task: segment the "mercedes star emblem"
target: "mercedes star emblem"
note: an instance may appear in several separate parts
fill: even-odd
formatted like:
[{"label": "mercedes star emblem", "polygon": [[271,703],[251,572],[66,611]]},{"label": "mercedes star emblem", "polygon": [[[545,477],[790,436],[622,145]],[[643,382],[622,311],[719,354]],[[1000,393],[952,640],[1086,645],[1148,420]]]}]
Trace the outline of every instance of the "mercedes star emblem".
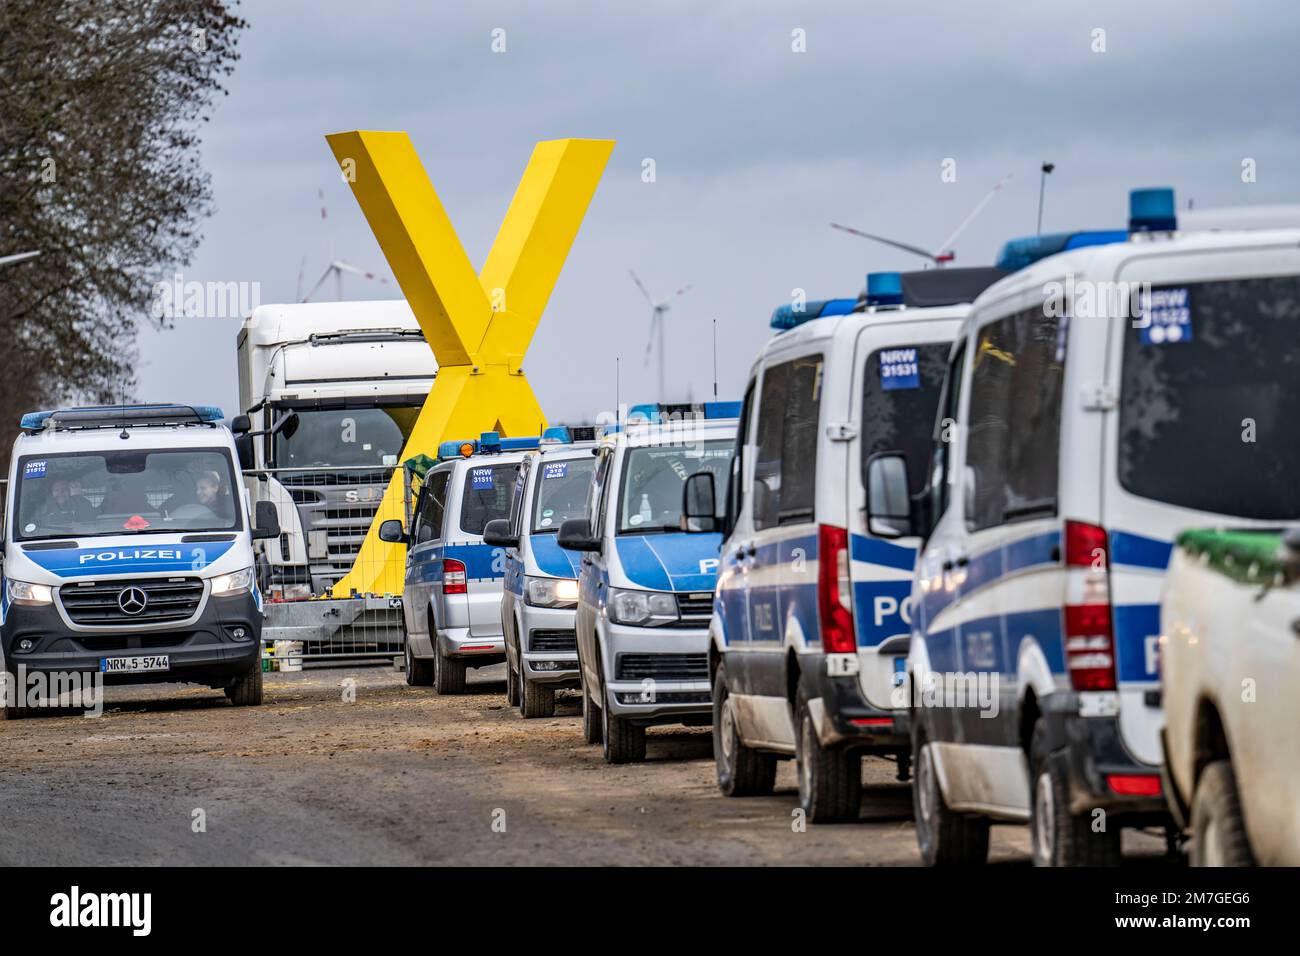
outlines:
[{"label": "mercedes star emblem", "polygon": [[118,605],[125,614],[136,615],[144,611],[147,603],[147,594],[139,587],[127,587],[120,592],[118,598]]}]

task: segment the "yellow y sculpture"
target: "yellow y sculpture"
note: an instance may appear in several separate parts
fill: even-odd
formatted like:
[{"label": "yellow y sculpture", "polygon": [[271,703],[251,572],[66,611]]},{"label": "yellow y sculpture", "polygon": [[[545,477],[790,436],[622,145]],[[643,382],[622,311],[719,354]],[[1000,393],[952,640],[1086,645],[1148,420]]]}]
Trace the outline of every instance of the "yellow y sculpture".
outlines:
[{"label": "yellow y sculpture", "polygon": [[[522,360],[613,148],[613,140],[564,139],[537,143],[481,272],[476,274],[406,132],[351,131],[326,136],[327,140],[437,360],[438,373],[402,454],[402,460],[421,453],[433,456],[442,440],[473,437],[493,429],[508,437],[536,434],[546,419],[523,371]],[[400,469],[392,478],[352,569],[332,590],[337,598],[355,593],[398,594],[402,593],[405,546],[379,541],[376,530],[383,519],[403,517],[403,484]]]}]

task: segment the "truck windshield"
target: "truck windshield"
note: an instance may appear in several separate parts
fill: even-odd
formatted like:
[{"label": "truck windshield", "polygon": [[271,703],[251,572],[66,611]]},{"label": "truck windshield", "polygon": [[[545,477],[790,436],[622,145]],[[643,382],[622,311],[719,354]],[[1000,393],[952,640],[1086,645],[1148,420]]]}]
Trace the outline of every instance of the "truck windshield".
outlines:
[{"label": "truck windshield", "polygon": [[710,471],[714,477],[716,501],[723,505],[734,445],[732,438],[689,443],[681,446],[637,447],[626,451],[620,500],[619,533],[640,534],[679,530],[682,510],[683,482],[698,471]]},{"label": "truck windshield", "polygon": [[535,497],[532,531],[536,533],[555,532],[566,519],[583,517],[586,512],[586,501],[596,460],[592,454],[582,458],[540,462],[541,472]]},{"label": "truck windshield", "polygon": [[[277,468],[384,466],[386,455],[394,459],[400,455],[422,406],[417,404],[336,409],[296,409],[298,424],[290,436],[280,432],[275,436],[274,459]],[[275,414],[280,415],[284,409],[277,409]]]},{"label": "truck windshield", "polygon": [[225,451],[210,449],[169,449],[165,450],[126,450],[24,457],[18,462],[14,533],[18,540],[178,531],[225,531],[241,529],[240,513],[230,457]]},{"label": "truck windshield", "polygon": [[1135,495],[1209,513],[1264,520],[1293,520],[1300,516],[1300,444],[1294,438],[1300,412],[1300,276],[1281,276],[1193,283],[1153,288],[1140,319],[1128,323],[1125,331],[1119,423],[1118,474],[1123,487]]}]

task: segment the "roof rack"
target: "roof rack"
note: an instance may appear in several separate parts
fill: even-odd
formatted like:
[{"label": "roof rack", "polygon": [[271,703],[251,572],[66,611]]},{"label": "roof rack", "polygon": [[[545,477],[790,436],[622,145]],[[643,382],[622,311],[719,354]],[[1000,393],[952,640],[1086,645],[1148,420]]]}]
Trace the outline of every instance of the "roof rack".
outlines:
[{"label": "roof rack", "polygon": [[20,426],[24,431],[35,432],[47,429],[60,431],[102,428],[191,425],[217,425],[224,417],[222,410],[215,406],[168,404],[138,404],[134,405],[90,406],[29,412],[21,417]]}]

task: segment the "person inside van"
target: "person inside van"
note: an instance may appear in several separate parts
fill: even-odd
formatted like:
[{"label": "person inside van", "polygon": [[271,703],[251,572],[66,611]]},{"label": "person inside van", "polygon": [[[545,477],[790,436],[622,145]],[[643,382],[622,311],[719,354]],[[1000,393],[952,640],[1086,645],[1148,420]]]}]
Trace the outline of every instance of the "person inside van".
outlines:
[{"label": "person inside van", "polygon": [[75,528],[92,520],[95,514],[94,509],[88,500],[79,494],[79,488],[74,482],[59,478],[52,484],[50,497],[42,508],[38,520],[43,524],[51,526]]},{"label": "person inside van", "polygon": [[214,471],[204,471],[195,480],[195,493],[198,504],[209,509],[222,520],[228,522],[233,519],[233,507],[228,490],[224,488],[220,475]]}]

